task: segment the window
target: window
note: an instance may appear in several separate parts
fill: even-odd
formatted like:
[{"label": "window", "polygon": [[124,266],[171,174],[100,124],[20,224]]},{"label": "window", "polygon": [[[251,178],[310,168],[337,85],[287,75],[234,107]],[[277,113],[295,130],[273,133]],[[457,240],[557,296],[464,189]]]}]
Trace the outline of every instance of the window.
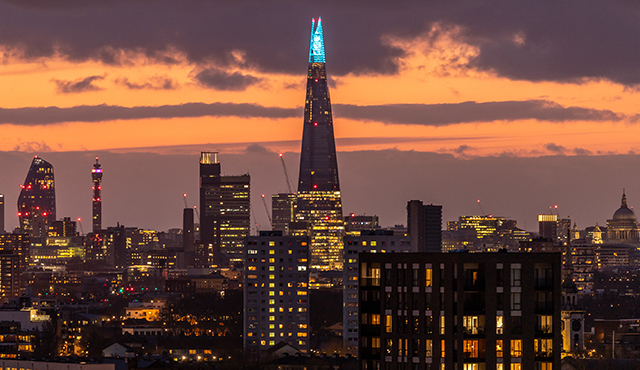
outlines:
[{"label": "window", "polygon": [[425,340],[426,347],[425,345],[426,351],[425,355],[426,357],[430,357],[432,356],[433,344],[431,339],[430,339]]},{"label": "window", "polygon": [[552,328],[553,316],[549,315],[538,315],[537,318],[537,328],[536,326],[537,331],[544,333],[553,333]]},{"label": "window", "polygon": [[511,363],[510,366],[510,370],[521,370],[522,368],[521,363]]},{"label": "window", "polygon": [[518,293],[511,293],[511,310],[521,310],[521,293],[517,292]]},{"label": "window", "polygon": [[512,268],[511,271],[511,286],[513,287],[517,287],[521,286],[521,269],[519,268]]},{"label": "window", "polygon": [[374,325],[380,325],[380,315],[378,314],[372,314],[371,317],[371,324]]},{"label": "window", "polygon": [[503,357],[503,341],[501,340],[496,340],[496,357],[500,358]]},{"label": "window", "polygon": [[534,342],[534,350],[535,356],[540,357],[549,357],[553,356],[553,340],[551,339],[535,339]]},{"label": "window", "polygon": [[439,324],[440,334],[445,334],[445,318],[444,316],[440,316],[439,320]]},{"label": "window", "polygon": [[503,334],[503,316],[496,316],[496,334]]},{"label": "window", "polygon": [[392,315],[386,315],[385,318],[385,332],[388,333],[392,333],[393,328],[392,321]]},{"label": "window", "polygon": [[441,354],[441,358],[445,358],[445,353],[446,355],[445,348],[445,340],[443,340],[445,339],[441,340],[441,344],[440,348]]},{"label": "window", "polygon": [[463,321],[464,331],[466,334],[470,334],[475,335],[480,334],[484,332],[484,316],[463,316]]},{"label": "window", "polygon": [[550,362],[537,362],[536,365],[536,370],[552,370],[552,363]]},{"label": "window", "polygon": [[464,357],[467,358],[478,358],[479,356],[479,347],[478,340],[464,340],[463,343],[463,347]]},{"label": "window", "polygon": [[432,287],[432,270],[433,269],[429,268],[425,270],[426,272],[426,287]]},{"label": "window", "polygon": [[522,340],[520,339],[514,339],[510,341],[511,345],[511,357],[522,357]]}]

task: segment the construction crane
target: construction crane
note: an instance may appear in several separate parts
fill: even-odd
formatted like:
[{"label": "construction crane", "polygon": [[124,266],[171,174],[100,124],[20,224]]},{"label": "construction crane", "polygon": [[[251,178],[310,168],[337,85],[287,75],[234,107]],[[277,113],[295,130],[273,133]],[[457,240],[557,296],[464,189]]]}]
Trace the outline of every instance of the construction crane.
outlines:
[{"label": "construction crane", "polygon": [[78,225],[80,226],[81,234],[82,235],[84,235],[83,226],[82,228],[81,218],[79,217],[78,216],[77,221]]},{"label": "construction crane", "polygon": [[269,220],[270,225],[272,228],[272,219],[268,209],[264,194],[261,195],[261,196],[263,204]]},{"label": "construction crane", "polygon": [[282,153],[279,154],[279,155],[283,169],[285,176],[288,190],[289,194],[294,194],[290,179]]},{"label": "construction crane", "polygon": [[[187,198],[187,194],[185,193],[183,193],[183,198],[185,206],[185,208],[191,208],[188,205]],[[198,220],[200,219],[199,213],[196,206],[194,204],[193,208]]]}]

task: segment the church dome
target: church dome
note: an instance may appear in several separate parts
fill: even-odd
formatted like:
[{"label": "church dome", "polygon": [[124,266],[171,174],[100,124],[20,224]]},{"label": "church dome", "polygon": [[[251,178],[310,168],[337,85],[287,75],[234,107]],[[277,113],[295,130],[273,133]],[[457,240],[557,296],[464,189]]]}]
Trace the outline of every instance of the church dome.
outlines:
[{"label": "church dome", "polygon": [[617,210],[616,210],[613,216],[613,221],[624,221],[628,220],[633,221],[635,224],[637,221],[634,211],[632,209],[628,208],[626,196],[624,190],[623,192],[621,207]]}]

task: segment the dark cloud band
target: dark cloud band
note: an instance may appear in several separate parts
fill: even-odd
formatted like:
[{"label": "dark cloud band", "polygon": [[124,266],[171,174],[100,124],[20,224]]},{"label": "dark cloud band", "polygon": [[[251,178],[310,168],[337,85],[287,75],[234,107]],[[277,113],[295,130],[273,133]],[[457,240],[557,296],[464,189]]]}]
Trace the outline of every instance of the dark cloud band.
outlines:
[{"label": "dark cloud band", "polygon": [[[482,103],[470,102],[447,104],[402,104],[363,106],[343,104],[337,104],[333,106],[337,118],[398,124],[437,126],[478,122],[533,120],[554,122],[577,121],[620,121],[626,119],[633,121],[636,117],[630,117],[607,110],[600,110],[577,107],[565,107],[553,102],[542,100],[487,102]],[[254,104],[242,103],[187,103],[178,105],[124,107],[111,105],[79,106],[66,108],[48,107],[0,108],[0,124],[31,125],[43,125],[70,122],[95,122],[119,120],[131,120],[155,118],[186,118],[212,116],[216,117],[233,116],[231,117],[281,119],[302,117],[301,108],[266,107]]]},{"label": "dark cloud band", "polygon": [[[175,50],[192,63],[202,66],[236,67],[296,75],[304,73],[311,17],[323,16],[330,74],[335,76],[368,73],[393,74],[399,71],[399,58],[408,52],[388,41],[392,39],[438,38],[434,29],[455,30],[455,38],[474,47],[478,52],[464,67],[485,71],[509,78],[536,81],[584,82],[590,80],[606,79],[629,86],[640,84],[640,37],[640,3],[599,0],[577,2],[508,0],[445,2],[402,1],[390,3],[381,1],[349,1],[301,2],[292,0],[276,2],[252,0],[240,2],[221,1],[134,1],[110,0],[89,2],[77,0],[54,2],[27,0],[6,0],[0,3],[0,45],[26,58],[37,58],[61,55],[72,61],[96,60],[109,64],[125,63],[128,55],[138,53],[162,63],[176,63]],[[254,81],[238,76],[214,75],[205,80],[216,86],[239,88]]]}]

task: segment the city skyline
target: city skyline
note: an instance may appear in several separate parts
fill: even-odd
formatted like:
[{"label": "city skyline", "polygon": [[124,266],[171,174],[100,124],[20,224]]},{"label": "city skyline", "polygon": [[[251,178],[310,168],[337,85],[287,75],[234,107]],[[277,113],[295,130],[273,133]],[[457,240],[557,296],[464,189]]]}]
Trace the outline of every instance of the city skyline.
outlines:
[{"label": "city skyline", "polygon": [[[152,9],[143,1],[135,4],[107,3],[77,7],[67,4],[53,6],[1,4],[6,22],[0,22],[0,45],[6,52],[1,77],[6,85],[0,115],[4,136],[0,146],[0,168],[7,170],[0,189],[12,205],[14,176],[23,177],[22,165],[6,162],[17,158],[57,156],[66,160],[50,162],[57,168],[66,168],[68,196],[59,198],[60,216],[80,217],[89,229],[84,183],[72,172],[85,165],[69,157],[115,157],[126,163],[105,163],[105,225],[120,223],[163,230],[180,226],[180,194],[187,193],[196,205],[195,177],[185,162],[202,151],[219,151],[221,156],[242,156],[227,174],[255,173],[256,194],[270,194],[285,190],[276,155],[283,152],[291,170],[298,164],[304,66],[296,62],[306,47],[305,22],[320,13],[329,24],[327,54],[332,66],[329,82],[333,94],[339,166],[342,170],[344,213],[378,214],[384,226],[406,222],[402,205],[412,198],[443,205],[443,221],[456,219],[458,215],[489,213],[517,219],[521,227],[535,231],[535,216],[558,204],[561,217],[571,216],[582,227],[604,222],[616,207],[621,188],[627,188],[632,206],[638,177],[629,170],[637,160],[636,130],[638,90],[634,69],[637,56],[621,46],[636,43],[628,38],[637,22],[620,14],[637,9],[625,3],[599,9],[600,3],[572,7],[554,6],[555,13],[546,11],[545,4],[501,5],[502,12],[495,12],[489,3],[474,4],[475,13],[488,12],[482,19],[469,13],[469,5],[416,5],[408,2],[394,9],[376,3],[369,7],[336,3],[270,7],[255,2],[253,8],[196,2],[180,7],[169,2]],[[185,175],[159,182],[168,188],[139,193],[136,176],[153,166]],[[582,23],[556,24],[569,13],[585,15],[587,29],[606,30],[605,39],[618,40],[618,45],[591,38]],[[626,33],[602,27],[611,20],[632,30]],[[39,43],[31,37],[45,19],[51,30],[39,33]],[[256,221],[265,229],[267,215],[257,210]],[[7,230],[14,226],[11,208],[6,206]],[[87,31],[84,39],[61,25]],[[164,20],[171,16],[157,35],[154,21]],[[105,27],[118,16],[120,28]],[[107,166],[123,166],[111,175]],[[486,213],[474,202],[481,198]],[[126,208],[134,202],[141,210]]]}]

